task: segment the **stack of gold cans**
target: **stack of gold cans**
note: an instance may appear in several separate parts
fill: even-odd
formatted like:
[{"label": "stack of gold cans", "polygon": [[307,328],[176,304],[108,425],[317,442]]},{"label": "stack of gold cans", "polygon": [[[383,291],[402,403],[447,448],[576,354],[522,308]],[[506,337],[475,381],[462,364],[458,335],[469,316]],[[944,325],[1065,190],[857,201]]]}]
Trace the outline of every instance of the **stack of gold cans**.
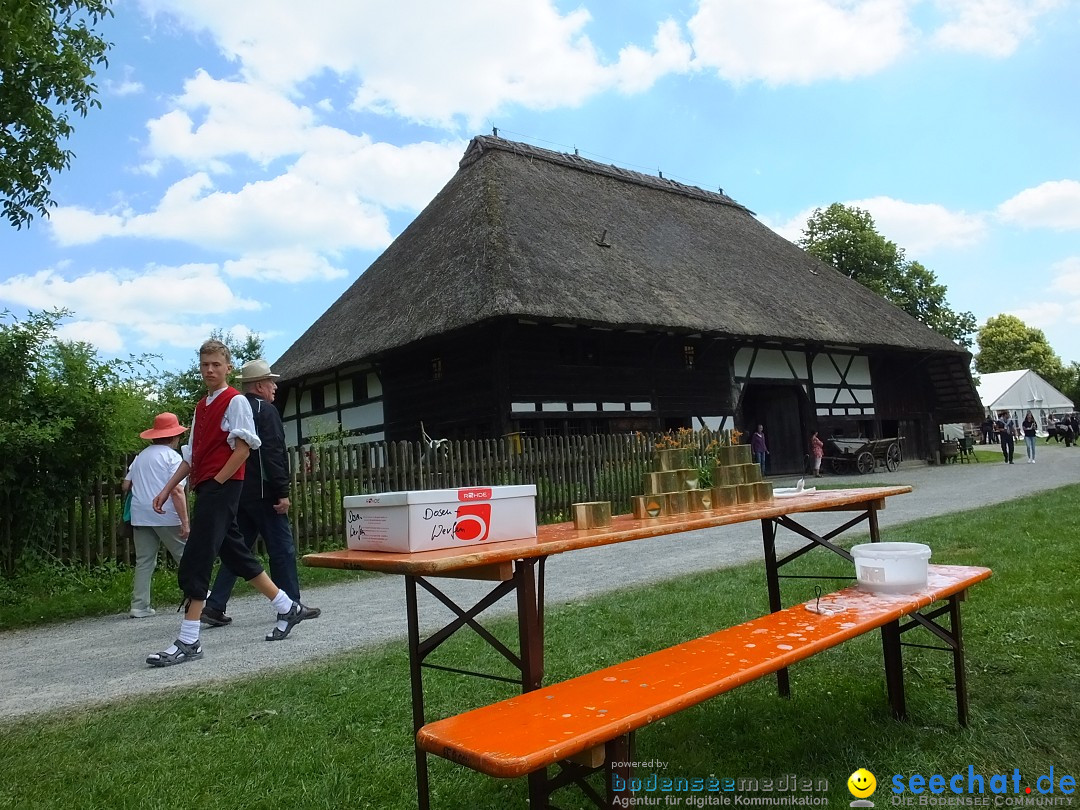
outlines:
[{"label": "stack of gold cans", "polygon": [[652,470],[643,475],[644,494],[632,497],[633,513],[636,518],[642,519],[713,510],[733,505],[772,500],[772,484],[763,481],[759,466],[753,463],[749,445],[719,447],[716,457],[717,463],[713,470],[713,487],[701,489],[698,469],[692,465],[691,451],[687,449],[665,449],[656,451]]}]

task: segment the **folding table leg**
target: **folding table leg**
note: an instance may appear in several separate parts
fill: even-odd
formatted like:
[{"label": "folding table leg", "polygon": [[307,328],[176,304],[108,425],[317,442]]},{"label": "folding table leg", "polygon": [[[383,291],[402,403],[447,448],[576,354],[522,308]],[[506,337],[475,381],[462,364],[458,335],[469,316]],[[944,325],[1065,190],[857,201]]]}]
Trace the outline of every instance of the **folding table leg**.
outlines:
[{"label": "folding table leg", "polygon": [[900,628],[899,621],[894,621],[884,625],[881,629],[887,690],[888,695],[894,717],[899,720],[906,719],[906,704],[900,636]]},{"label": "folding table leg", "polygon": [[[763,544],[770,612],[776,612],[782,609],[779,579],[775,545],[776,525],[771,519],[763,519],[761,523]],[[788,669],[777,670],[776,675],[779,695],[783,697],[790,697],[790,686]]]},{"label": "folding table leg", "polygon": [[956,693],[958,721],[962,727],[968,726],[968,702],[966,684],[965,661],[959,605],[961,594],[955,594],[949,597],[949,611],[952,634],[954,642],[953,648],[954,678]]},{"label": "folding table leg", "polygon": [[412,576],[405,576],[408,628],[409,661],[412,703],[413,733],[418,801],[418,810],[429,810],[430,806],[427,754],[416,742],[416,735],[425,722],[424,697],[421,665],[416,578]]}]

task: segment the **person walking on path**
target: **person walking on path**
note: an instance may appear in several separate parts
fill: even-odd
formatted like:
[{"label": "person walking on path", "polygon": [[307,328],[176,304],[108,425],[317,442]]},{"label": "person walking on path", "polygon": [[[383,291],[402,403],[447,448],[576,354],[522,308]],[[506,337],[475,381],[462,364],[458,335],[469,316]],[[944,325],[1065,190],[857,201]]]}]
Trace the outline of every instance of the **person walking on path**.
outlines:
[{"label": "person walking on path", "polygon": [[820,469],[824,453],[824,448],[823,443],[818,435],[818,431],[812,431],[810,439],[811,453],[813,465],[813,472],[815,477],[821,477]]},{"label": "person walking on path", "polygon": [[759,464],[763,477],[765,474],[765,460],[769,452],[767,448],[763,430],[763,425],[759,424],[756,430],[751,437],[751,448],[754,461]]},{"label": "person walking on path", "polygon": [[172,413],[164,412],[155,417],[153,427],[140,433],[140,437],[153,442],[137,455],[130,465],[122,485],[122,492],[131,494],[131,521],[136,557],[129,616],[133,618],[144,618],[156,615],[151,603],[151,585],[159,554],[159,549],[163,544],[176,563],[180,562],[189,532],[187,500],[182,481],[172,489],[161,515],[152,506],[153,499],[181,464],[181,458],[177,451],[180,436],[187,430]]},{"label": "person walking on path", "polygon": [[[248,548],[253,549],[258,535],[263,537],[268,556],[271,579],[296,602],[301,601],[294,541],[288,518],[290,486],[290,477],[283,424],[278,411],[273,405],[277,388],[276,377],[265,360],[257,359],[242,365],[240,380],[244,394],[252,409],[256,432],[262,444],[248,455],[237,515],[238,527]],[[218,571],[201,616],[202,622],[212,626],[225,626],[233,619],[224,613],[237,578],[227,567],[221,566]]]},{"label": "person walking on path", "polygon": [[1009,464],[1013,464],[1014,449],[1015,443],[1014,437],[1016,426],[1008,410],[1001,410],[998,414],[998,418],[995,424],[995,428],[998,433],[1001,447],[1003,454],[1005,463]]},{"label": "person walking on path", "polygon": [[1029,410],[1026,415],[1022,424],[1022,428],[1026,446],[1028,463],[1035,463],[1036,449],[1037,421]]},{"label": "person walking on path", "polygon": [[218,556],[234,574],[245,579],[272,602],[278,620],[266,641],[284,640],[298,622],[317,617],[320,612],[292,599],[269,578],[238,530],[236,517],[249,451],[261,447],[255,428],[251,408],[246,398],[226,382],[232,369],[230,351],[221,341],[207,340],[200,348],[200,372],[208,393],[197,405],[191,428],[191,443],[183,448],[184,459],[153,502],[154,510],[163,515],[164,504],[175,487],[188,475],[197,500],[188,543],[179,565],[178,582],[185,599],[181,606],[184,612],[179,636],[171,646],[146,658],[149,666],[166,667],[203,657],[199,638],[200,620],[214,561]]}]

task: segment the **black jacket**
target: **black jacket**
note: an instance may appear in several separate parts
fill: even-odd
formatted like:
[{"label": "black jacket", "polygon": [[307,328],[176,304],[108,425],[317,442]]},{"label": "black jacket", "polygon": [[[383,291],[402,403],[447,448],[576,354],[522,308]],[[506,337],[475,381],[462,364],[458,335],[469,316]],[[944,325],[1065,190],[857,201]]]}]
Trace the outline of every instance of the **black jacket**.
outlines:
[{"label": "black jacket", "polygon": [[257,434],[262,442],[260,448],[251,452],[246,463],[245,475],[241,499],[266,499],[273,503],[290,495],[290,473],[282,420],[276,408],[269,402],[255,394],[247,393],[246,397],[251,405]]}]

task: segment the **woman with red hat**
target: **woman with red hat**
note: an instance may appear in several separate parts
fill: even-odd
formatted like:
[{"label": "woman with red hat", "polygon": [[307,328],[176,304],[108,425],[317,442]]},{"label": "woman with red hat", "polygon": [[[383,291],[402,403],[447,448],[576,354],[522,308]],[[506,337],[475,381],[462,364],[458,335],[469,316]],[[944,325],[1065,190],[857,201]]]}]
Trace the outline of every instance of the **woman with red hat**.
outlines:
[{"label": "woman with red hat", "polygon": [[153,442],[137,455],[130,467],[123,483],[123,492],[132,492],[131,519],[136,556],[133,590],[129,615],[133,618],[144,618],[156,614],[150,603],[152,574],[156,567],[160,546],[164,545],[176,562],[180,561],[189,532],[187,501],[183,483],[175,487],[161,514],[155,511],[152,504],[154,498],[171,478],[182,460],[177,450],[180,436],[187,430],[174,414],[165,412],[156,416],[152,428],[140,433],[140,437]]}]

